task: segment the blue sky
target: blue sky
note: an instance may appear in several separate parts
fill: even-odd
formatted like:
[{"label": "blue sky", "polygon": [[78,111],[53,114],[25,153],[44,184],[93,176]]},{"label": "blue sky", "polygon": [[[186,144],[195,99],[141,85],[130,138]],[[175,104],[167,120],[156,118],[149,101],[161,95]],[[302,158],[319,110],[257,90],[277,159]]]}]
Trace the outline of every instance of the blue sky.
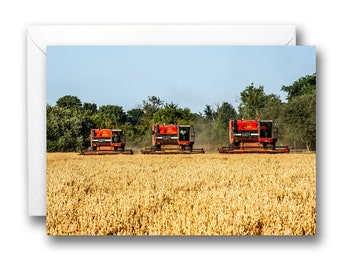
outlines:
[{"label": "blue sky", "polygon": [[150,96],[156,96],[168,103],[172,102],[183,108],[188,107],[194,113],[202,112],[207,104],[214,107],[223,102],[229,102],[237,110],[240,93],[253,82],[255,87],[263,86],[266,94],[275,94],[280,96],[281,100],[285,101],[286,93],[280,90],[283,85],[290,85],[299,78],[316,72],[316,46],[311,46],[48,46],[47,51],[47,87],[46,100],[48,104],[54,105],[59,98],[68,95],[76,96],[83,102],[95,103],[99,106],[104,105],[121,105],[125,111],[135,108]]}]

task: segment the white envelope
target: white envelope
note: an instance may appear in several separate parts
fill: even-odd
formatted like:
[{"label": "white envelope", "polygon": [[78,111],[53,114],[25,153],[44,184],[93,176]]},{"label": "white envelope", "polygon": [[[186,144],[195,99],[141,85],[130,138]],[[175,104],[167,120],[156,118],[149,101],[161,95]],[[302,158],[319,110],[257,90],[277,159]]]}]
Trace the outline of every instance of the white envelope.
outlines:
[{"label": "white envelope", "polygon": [[30,216],[46,216],[46,210],[46,97],[46,47],[53,45],[278,45],[282,46],[291,45],[296,45],[296,30],[294,25],[90,25],[63,26],[49,25],[29,26],[27,33],[27,106],[28,136],[27,141],[28,149],[28,212]]}]

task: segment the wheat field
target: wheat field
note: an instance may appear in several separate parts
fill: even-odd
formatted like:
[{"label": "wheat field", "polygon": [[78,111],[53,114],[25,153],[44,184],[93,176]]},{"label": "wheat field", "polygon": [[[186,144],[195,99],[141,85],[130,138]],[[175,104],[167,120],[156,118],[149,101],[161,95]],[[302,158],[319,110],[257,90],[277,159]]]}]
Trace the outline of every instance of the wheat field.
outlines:
[{"label": "wheat field", "polygon": [[316,235],[316,154],[279,154],[275,155],[257,154],[234,155],[214,154],[190,155],[142,155],[82,156],[75,153],[47,153],[47,196],[46,231],[48,235],[263,235]]}]

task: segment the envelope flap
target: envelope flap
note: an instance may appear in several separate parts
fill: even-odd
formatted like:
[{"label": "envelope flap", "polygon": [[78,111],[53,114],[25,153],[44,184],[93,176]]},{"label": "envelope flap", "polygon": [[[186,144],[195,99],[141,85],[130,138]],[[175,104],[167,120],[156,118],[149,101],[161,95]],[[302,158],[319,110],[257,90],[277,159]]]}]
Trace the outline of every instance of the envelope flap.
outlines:
[{"label": "envelope flap", "polygon": [[43,26],[33,26],[28,29],[28,39],[32,41],[37,47],[46,54],[46,45],[149,45],[194,45],[198,43],[202,45],[295,45],[296,31],[295,26],[291,25],[66,25],[60,26],[47,25]]}]

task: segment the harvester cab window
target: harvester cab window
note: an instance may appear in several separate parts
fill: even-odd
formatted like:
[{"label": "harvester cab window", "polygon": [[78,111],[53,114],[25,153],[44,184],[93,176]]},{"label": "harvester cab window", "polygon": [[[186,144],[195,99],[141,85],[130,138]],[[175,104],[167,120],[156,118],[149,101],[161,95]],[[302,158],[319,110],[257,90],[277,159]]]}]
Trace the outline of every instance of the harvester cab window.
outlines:
[{"label": "harvester cab window", "polygon": [[117,143],[119,143],[121,140],[121,134],[118,132],[112,132],[112,142]]},{"label": "harvester cab window", "polygon": [[237,120],[233,120],[232,122],[233,132],[237,132],[238,130],[237,124]]},{"label": "harvester cab window", "polygon": [[190,127],[180,127],[179,134],[179,141],[189,141],[190,133]]},{"label": "harvester cab window", "polygon": [[260,137],[263,138],[271,138],[272,136],[272,122],[260,122]]}]

